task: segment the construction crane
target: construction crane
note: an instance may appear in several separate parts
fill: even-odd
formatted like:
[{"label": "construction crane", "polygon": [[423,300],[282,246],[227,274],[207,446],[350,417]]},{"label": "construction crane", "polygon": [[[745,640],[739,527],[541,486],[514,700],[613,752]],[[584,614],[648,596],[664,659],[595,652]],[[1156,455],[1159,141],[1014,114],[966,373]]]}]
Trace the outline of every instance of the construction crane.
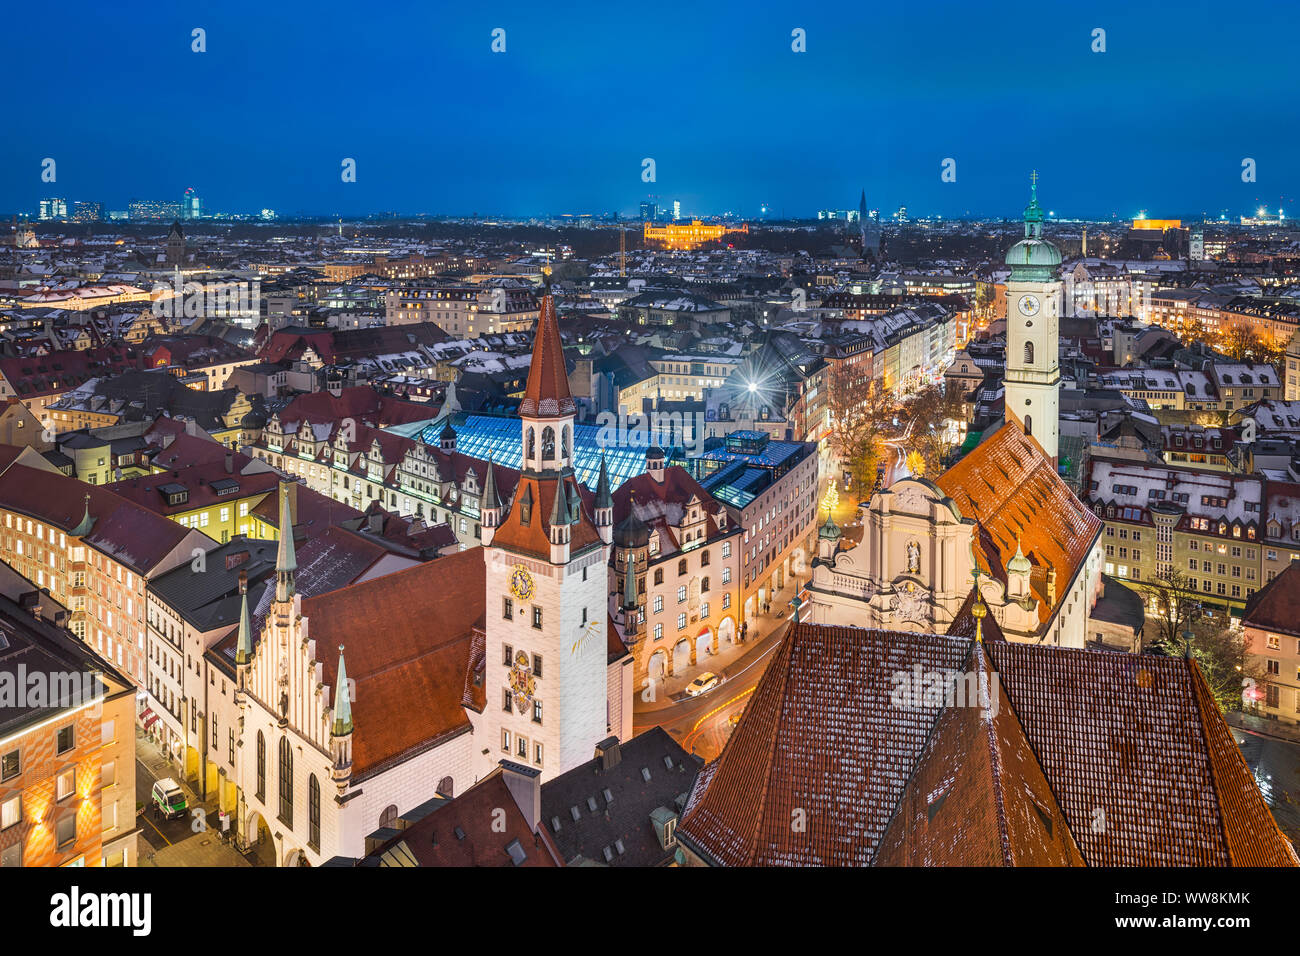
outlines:
[{"label": "construction crane", "polygon": [[620,277],[626,277],[626,242],[625,229],[620,223],[620,248],[619,255]]}]

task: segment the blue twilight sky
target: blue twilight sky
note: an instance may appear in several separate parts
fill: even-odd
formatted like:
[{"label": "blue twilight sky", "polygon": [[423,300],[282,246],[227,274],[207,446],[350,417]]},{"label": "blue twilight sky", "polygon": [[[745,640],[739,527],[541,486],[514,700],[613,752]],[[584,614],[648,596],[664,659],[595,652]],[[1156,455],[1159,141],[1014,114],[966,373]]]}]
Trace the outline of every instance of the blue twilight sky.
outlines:
[{"label": "blue twilight sky", "polygon": [[[1059,216],[1238,214],[1291,199],[1300,165],[1299,75],[1293,53],[1300,7],[1280,0],[1223,5],[1210,0],[986,3],[933,0],[680,3],[657,0],[560,3],[314,2],[28,1],[8,5],[0,50],[6,74],[6,132],[0,150],[0,212],[31,212],[41,196],[100,201],[117,210],[132,198],[176,199],[192,185],[211,211],[346,214],[373,212],[521,215],[632,212],[649,193],[690,213],[756,216],[763,202],[777,215],[812,216],[819,207],[853,208],[864,186],[871,206],[890,212],[905,203],[912,215],[1019,215],[1031,166],[1041,170],[1041,200]],[[44,157],[57,160],[57,183],[39,180]],[[1242,183],[1242,158],[1256,159],[1258,182]],[[190,52],[194,27],[206,29],[207,53]],[[357,182],[341,182],[342,158],[357,160]],[[956,183],[940,182],[941,162],[956,159]],[[506,30],[506,53],[491,52],[491,31]],[[1106,53],[1092,53],[1092,30],[1106,29]],[[791,52],[794,28],[805,29],[807,53]],[[645,157],[656,162],[657,183],[641,182]]]}]

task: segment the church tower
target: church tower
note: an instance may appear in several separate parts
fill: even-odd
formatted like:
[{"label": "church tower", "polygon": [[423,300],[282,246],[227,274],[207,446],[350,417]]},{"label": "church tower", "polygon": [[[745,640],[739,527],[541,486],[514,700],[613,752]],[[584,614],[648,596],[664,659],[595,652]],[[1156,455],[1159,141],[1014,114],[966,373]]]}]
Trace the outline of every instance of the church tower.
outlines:
[{"label": "church tower", "polygon": [[1034,437],[1054,463],[1058,460],[1059,408],[1059,320],[1062,302],[1062,284],[1056,275],[1062,259],[1059,250],[1042,237],[1043,212],[1036,195],[1037,171],[1031,176],[1031,201],[1024,211],[1025,238],[1010,248],[1005,260],[1011,271],[1006,288],[1007,314],[1005,389],[1006,416],[1019,422],[1026,433]]},{"label": "church tower", "polygon": [[554,302],[548,288],[541,305],[528,380],[521,406],[522,469],[512,500],[485,540],[487,604],[486,617],[486,771],[504,757],[538,770],[545,781],[591,759],[597,743],[609,735],[607,656],[607,570],[612,517],[606,476],[600,493],[590,506],[583,496],[573,468],[576,405],[570,391]]}]

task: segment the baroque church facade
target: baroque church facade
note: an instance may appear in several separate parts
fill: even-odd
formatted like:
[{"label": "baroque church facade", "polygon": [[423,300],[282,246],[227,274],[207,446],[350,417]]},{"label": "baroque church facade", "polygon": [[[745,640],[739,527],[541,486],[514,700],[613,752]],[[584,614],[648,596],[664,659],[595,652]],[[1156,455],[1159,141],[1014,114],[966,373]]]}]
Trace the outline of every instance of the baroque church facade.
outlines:
[{"label": "baroque church facade", "polygon": [[1080,647],[1086,642],[1088,616],[1101,590],[1101,521],[1085,508],[1057,473],[1060,369],[1058,349],[1062,286],[1056,275],[1061,253],[1042,236],[1043,213],[1036,197],[1036,176],[1031,201],[1024,214],[1025,237],[1008,251],[1005,423],[938,478],[906,477],[875,494],[866,513],[862,542],[846,549],[842,534],[829,517],[819,532],[819,554],[812,573],[807,621],[945,634],[966,610],[976,590],[1005,638]]},{"label": "baroque church facade", "polygon": [[396,827],[401,816],[439,796],[453,798],[509,760],[514,770],[548,780],[592,759],[599,742],[632,736],[632,657],[608,621],[607,569],[613,532],[613,500],[604,473],[594,496],[578,483],[573,472],[573,428],[576,409],[569,391],[554,302],[544,297],[521,416],[522,470],[511,500],[502,501],[493,465],[488,464],[482,499],[483,545],[307,598],[294,586],[297,567],[288,492],[281,488],[280,540],[273,595],[261,626],[254,628],[245,596],[238,630],[216,648],[233,664],[238,720],[230,724],[230,747],[238,798],[234,818],[237,841],[260,849],[277,866],[311,866],[352,862],[366,855],[367,840]]}]

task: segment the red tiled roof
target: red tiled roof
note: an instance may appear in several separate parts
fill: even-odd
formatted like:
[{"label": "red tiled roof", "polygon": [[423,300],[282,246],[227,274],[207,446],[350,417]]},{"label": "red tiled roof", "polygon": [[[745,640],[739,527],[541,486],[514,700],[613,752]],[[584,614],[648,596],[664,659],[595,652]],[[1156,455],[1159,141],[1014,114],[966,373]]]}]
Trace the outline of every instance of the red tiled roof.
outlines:
[{"label": "red tiled roof", "polygon": [[1296,864],[1294,850],[1278,829],[1194,661],[1150,655],[1133,655],[1008,642],[987,645],[987,651],[1088,864],[1110,866],[1288,866]]},{"label": "red tiled roof", "polygon": [[[580,487],[572,476],[561,478],[540,478],[525,474],[518,479],[510,508],[494,533],[492,544],[549,561],[551,550],[549,521],[557,489],[563,484],[570,489]],[[579,509],[579,521],[570,525],[570,554],[576,554],[602,541],[590,513],[590,503],[580,492],[583,502]],[[532,500],[530,521],[526,524],[522,520],[522,501],[525,495],[530,495]]]},{"label": "red tiled roof", "polygon": [[[365,777],[410,754],[471,729],[464,702],[466,678],[471,666],[474,631],[483,627],[486,597],[483,549],[474,547],[404,570],[305,599],[301,607],[323,663],[323,682],[333,688],[340,644],[344,645],[348,677],[355,681],[356,698],[352,705],[354,778]],[[475,702],[481,711],[486,697],[480,680]]]},{"label": "red tiled roof", "polygon": [[976,557],[982,571],[1006,582],[1006,565],[1019,546],[1032,563],[1030,585],[1033,596],[1039,600],[1039,621],[1046,623],[1057,609],[1047,601],[1047,567],[1054,567],[1057,575],[1056,606],[1070,593],[1070,583],[1101,534],[1102,522],[1080,502],[1058,474],[1034,437],[1026,436],[1013,419],[985,438],[977,447],[936,479],[936,485],[957,504],[961,514],[978,522]]},{"label": "red tiled roof", "polygon": [[[967,652],[967,642],[942,636],[849,628],[800,625],[790,630],[763,676],[703,790],[700,783],[678,830],[721,865],[869,865],[910,772],[921,753],[936,714],[923,708],[897,708],[891,705],[891,675],[920,665],[925,672],[957,669]],[[801,811],[805,830],[791,827],[796,811]]]},{"label": "red tiled roof", "polygon": [[924,753],[906,787],[874,862],[878,865],[936,866],[1083,866],[1083,860],[1049,786],[1001,685],[989,666],[981,644],[974,643],[961,671],[976,676],[976,687],[963,687],[964,693],[984,694],[963,706],[947,707],[938,717]]},{"label": "red tiled roof", "polygon": [[562,342],[558,326],[553,297],[547,293],[542,300],[527,383],[519,414],[526,416],[553,417],[573,414],[576,408],[569,386]]},{"label": "red tiled roof", "polygon": [[1300,565],[1292,561],[1276,577],[1248,599],[1243,616],[1243,625],[1282,633],[1300,636]]},{"label": "red tiled roof", "polygon": [[[231,471],[226,471],[225,450],[220,444],[182,435],[154,459],[154,465],[167,468],[162,472],[111,483],[106,486],[122,497],[158,514],[171,515],[272,491],[278,486],[279,475],[270,469],[247,474],[241,473],[254,459],[237,452],[232,455]],[[189,490],[187,500],[178,504],[170,504],[160,488],[170,484],[181,484]],[[238,483],[238,489],[221,496],[213,487],[213,482],[232,480]]]},{"label": "red tiled roof", "polygon": [[195,535],[198,542],[210,542],[201,532],[193,531],[122,497],[105,487],[90,485],[73,478],[14,463],[0,475],[0,500],[6,508],[45,522],[68,534],[81,523],[86,507],[85,496],[90,495],[89,510],[94,523],[84,541],[136,573],[145,577],[189,535]]},{"label": "red tiled roof", "polygon": [[[685,846],[720,865],[858,865],[874,863],[1085,863],[1092,866],[1297,865],[1296,853],[1278,829],[1193,660],[992,641],[973,651],[971,642],[955,637],[801,625],[792,629],[763,676],[737,728],[720,756],[700,775],[678,831]],[[987,721],[979,709],[895,701],[895,673],[957,671],[973,652],[968,668],[998,678],[998,712]],[[797,811],[802,811],[803,829],[790,827]]]},{"label": "red tiled roof", "polygon": [[390,849],[395,850],[390,856],[393,860],[406,858],[399,845],[422,867],[487,867],[515,865],[506,848],[517,840],[526,854],[522,867],[555,867],[563,865],[552,843],[541,828],[533,832],[506,783],[502,771],[498,769],[455,798],[408,827],[371,855],[381,857],[381,865],[411,865],[396,862],[385,863],[382,859]]}]

